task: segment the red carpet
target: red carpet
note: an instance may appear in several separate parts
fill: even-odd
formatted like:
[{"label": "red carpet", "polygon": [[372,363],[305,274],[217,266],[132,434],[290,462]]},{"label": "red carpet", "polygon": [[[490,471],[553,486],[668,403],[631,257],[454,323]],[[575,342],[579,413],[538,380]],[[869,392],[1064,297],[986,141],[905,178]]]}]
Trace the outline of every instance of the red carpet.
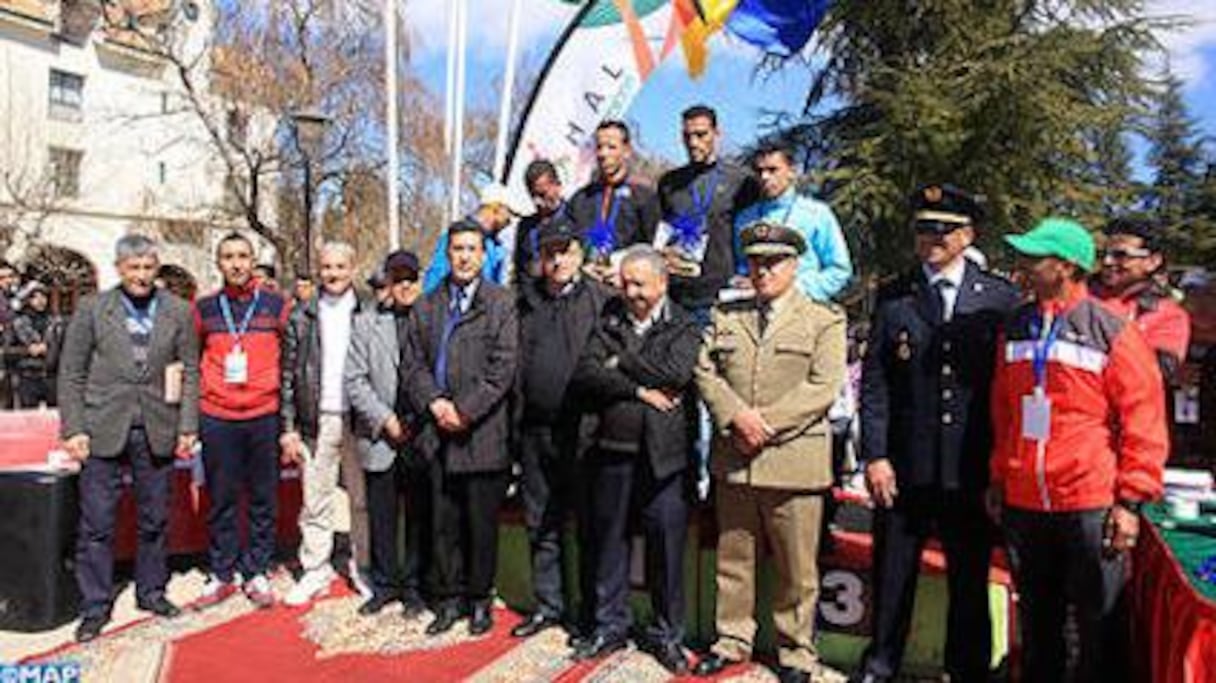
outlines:
[{"label": "red carpet", "polygon": [[[443,637],[431,638],[422,633],[430,615],[407,621],[391,607],[375,617],[357,616],[358,597],[345,593],[307,607],[257,610],[239,595],[205,611],[190,611],[175,620],[146,619],[108,632],[92,643],[82,646],[71,644],[31,658],[27,662],[72,660],[82,667],[82,680],[122,681],[126,683],[244,683],[248,681],[328,682],[405,680],[434,682],[455,681],[558,681],[562,683],[640,683],[672,680],[669,674],[649,656],[630,648],[595,662],[572,663],[564,632],[557,628],[527,640],[513,639],[508,633],[520,618],[508,609],[497,609],[495,629],[484,637],[470,638],[464,621]],[[730,669],[719,679],[735,681],[769,681],[775,679],[759,664]],[[276,590],[286,589],[288,580],[283,576],[276,578]]]}]

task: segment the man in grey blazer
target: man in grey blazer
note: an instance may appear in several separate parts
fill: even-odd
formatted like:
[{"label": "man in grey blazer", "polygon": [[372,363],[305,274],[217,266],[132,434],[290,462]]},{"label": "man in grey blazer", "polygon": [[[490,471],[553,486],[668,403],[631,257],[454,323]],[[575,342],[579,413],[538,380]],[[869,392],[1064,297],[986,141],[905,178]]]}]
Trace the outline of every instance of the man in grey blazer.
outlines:
[{"label": "man in grey blazer", "polygon": [[127,234],[116,243],[116,263],[121,285],[83,301],[68,325],[61,353],[59,383],[61,429],[65,450],[82,465],[79,482],[80,517],[77,545],[77,579],[81,593],[81,620],[75,636],[83,643],[95,638],[110,619],[115,515],[121,491],[120,467],[128,464],[133,472],[138,512],[139,543],[135,570],[137,606],[161,617],[174,617],[181,611],[164,596],[168,575],[166,562],[166,535],[173,456],[190,454],[198,431],[199,352],[196,334],[187,303],[152,285],[159,263],[156,243],[144,236]]},{"label": "man in grey blazer", "polygon": [[[401,249],[388,255],[382,268],[390,299],[357,314],[345,367],[345,387],[349,400],[357,452],[364,470],[369,527],[372,595],[359,609],[361,615],[374,615],[396,600],[402,601],[407,619],[419,616],[425,609],[423,581],[428,565],[428,516],[429,482],[426,463],[411,445],[417,418],[400,400],[399,369],[407,342],[409,314],[421,291],[418,258],[412,253]],[[400,513],[405,512],[405,555],[401,559],[397,543]]]}]

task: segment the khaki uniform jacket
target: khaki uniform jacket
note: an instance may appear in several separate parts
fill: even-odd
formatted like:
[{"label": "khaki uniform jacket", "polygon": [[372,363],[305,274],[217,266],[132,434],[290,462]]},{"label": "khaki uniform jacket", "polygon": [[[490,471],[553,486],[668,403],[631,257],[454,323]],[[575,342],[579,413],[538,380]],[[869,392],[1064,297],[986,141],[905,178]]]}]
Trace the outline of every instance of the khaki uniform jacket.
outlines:
[{"label": "khaki uniform jacket", "polygon": [[[793,490],[826,490],[832,484],[830,432],[825,416],[844,382],[846,359],[846,317],[838,307],[814,302],[794,289],[777,302],[763,339],[759,331],[759,315],[754,300],[720,305],[713,312],[713,323],[706,331],[697,368],[697,385],[716,425],[711,454],[711,468],[715,477],[732,484]],[[777,432],[769,444],[752,460],[745,458],[731,443],[729,425],[737,413],[751,407],[758,408],[764,419]]]}]

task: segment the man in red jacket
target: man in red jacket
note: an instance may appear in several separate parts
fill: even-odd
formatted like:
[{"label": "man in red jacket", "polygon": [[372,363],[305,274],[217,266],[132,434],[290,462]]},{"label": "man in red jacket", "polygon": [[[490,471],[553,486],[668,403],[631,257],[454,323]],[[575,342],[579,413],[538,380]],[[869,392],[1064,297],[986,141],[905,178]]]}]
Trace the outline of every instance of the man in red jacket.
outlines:
[{"label": "man in red jacket", "polygon": [[1006,236],[1006,241],[1019,253],[1019,268],[1034,299],[1013,312],[998,350],[992,402],[994,439],[988,509],[1004,524],[1019,597],[1019,618],[1023,626],[1023,681],[1062,681],[1066,656],[1063,629],[1068,605],[1074,606],[1079,638],[1078,681],[1117,681],[1127,669],[1115,663],[1128,647],[1115,644],[1125,628],[1116,608],[1125,577],[1125,554],[1138,538],[1140,505],[1161,495],[1163,466],[1168,453],[1163,390],[1153,353],[1137,328],[1090,297],[1084,278],[1095,266],[1094,240],[1082,226],[1069,219],[1047,218],[1026,234]]},{"label": "man in red jacket", "polygon": [[[264,289],[253,275],[254,247],[249,239],[235,231],[222,239],[217,246],[217,263],[225,284],[219,292],[199,299],[195,305],[195,323],[201,347],[200,431],[211,507],[208,514],[210,577],[197,604],[201,607],[217,603],[236,592],[235,572],[242,573],[244,594],[259,607],[270,607],[275,601],[267,576],[274,550],[279,457],[281,364],[280,347],[291,307],[280,294]],[[238,520],[239,500],[247,494],[248,533],[246,546],[242,551]]]}]

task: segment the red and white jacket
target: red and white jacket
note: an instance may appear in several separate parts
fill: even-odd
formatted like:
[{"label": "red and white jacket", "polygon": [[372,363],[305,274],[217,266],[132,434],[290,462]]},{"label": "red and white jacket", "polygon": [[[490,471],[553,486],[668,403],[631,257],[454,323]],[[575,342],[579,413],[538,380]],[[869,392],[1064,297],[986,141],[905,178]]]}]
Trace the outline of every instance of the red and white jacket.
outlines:
[{"label": "red and white jacket", "polygon": [[[1095,301],[1083,285],[1068,300],[1048,311],[1033,302],[1019,307],[1010,318],[999,345],[993,388],[994,450],[991,461],[991,483],[1003,489],[1006,505],[1021,509],[1058,512],[1107,508],[1117,501],[1148,501],[1161,496],[1163,470],[1169,448],[1163,388],[1155,356],[1136,327]],[[1034,358],[1038,332],[1048,312],[1059,321],[1058,334],[1047,355],[1045,394],[1051,405],[1049,436],[1042,441],[1023,436],[1023,398],[1035,394]]]}]

